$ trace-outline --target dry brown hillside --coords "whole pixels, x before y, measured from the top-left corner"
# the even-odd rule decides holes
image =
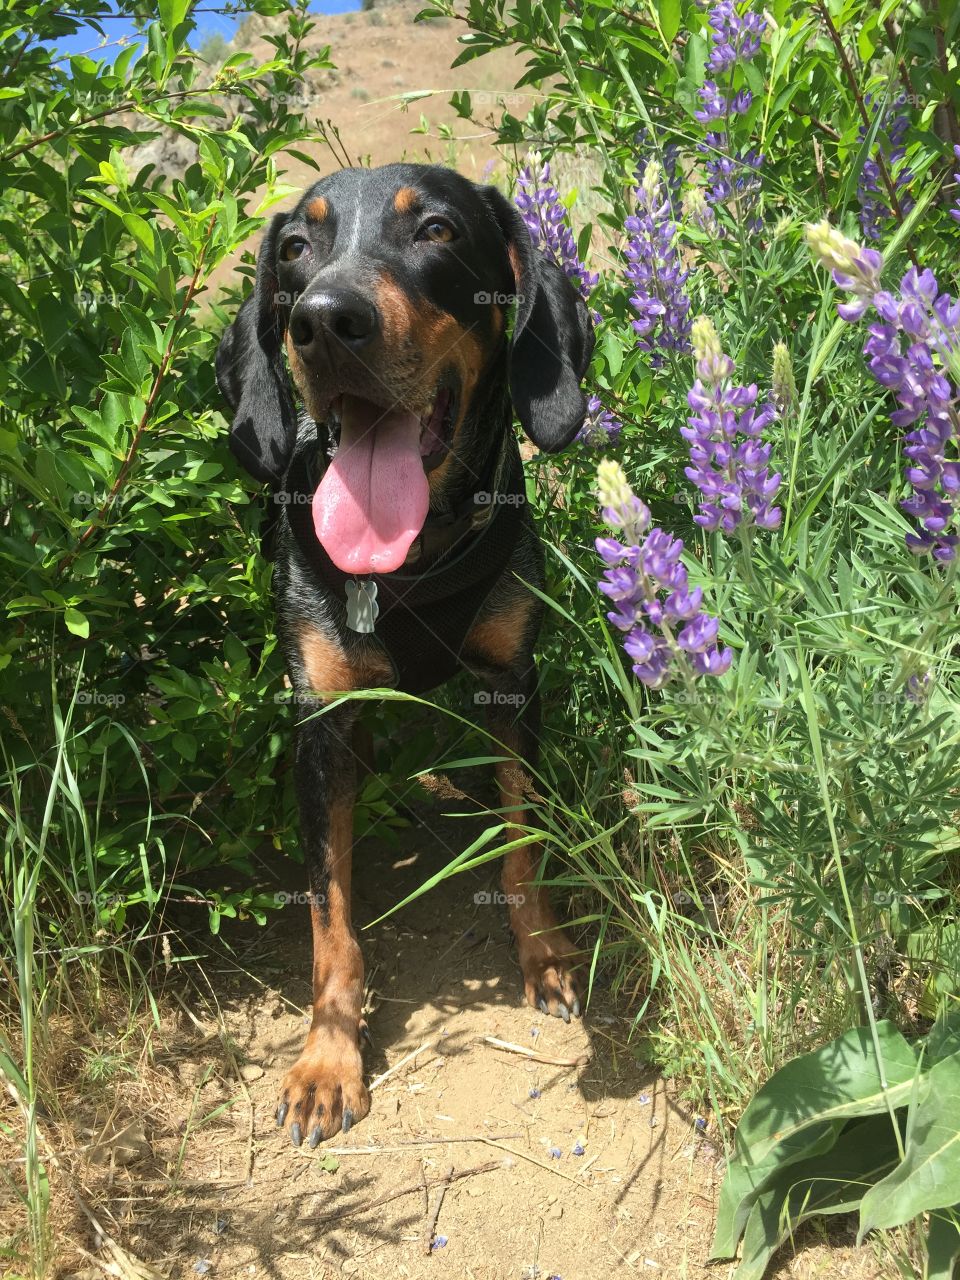
[[[462,50],[457,41],[467,28],[452,19],[418,23],[413,20],[423,4],[415,0],[355,13],[319,18],[309,41],[317,46],[329,43],[337,70],[328,84],[311,92],[311,118],[334,122],[354,160],[375,164],[405,159],[453,164],[469,177],[479,178],[487,165],[496,165],[492,128],[481,129],[457,118],[448,101],[453,90],[470,90],[478,117],[500,116],[497,98],[506,95],[511,111],[525,115],[531,90],[517,91],[514,87],[523,72],[523,60],[502,50],[451,70],[451,64]],[[293,160],[288,162],[289,179],[300,185],[316,178],[308,167]],[[316,157],[325,172],[336,164],[331,155],[320,145]],[[272,49],[260,39],[249,46],[256,57],[268,58]],[[401,95],[430,90],[431,94],[406,106]],[[411,133],[420,125],[421,113],[429,123],[429,134]]]

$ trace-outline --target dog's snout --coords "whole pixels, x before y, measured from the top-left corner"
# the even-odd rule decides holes
[[[378,315],[373,303],[355,290],[328,287],[301,298],[291,314],[289,328],[291,338],[298,349],[304,353],[325,336],[353,351],[361,350],[374,339],[378,326]]]

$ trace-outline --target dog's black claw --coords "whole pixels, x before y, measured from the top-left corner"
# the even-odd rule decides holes
[[[581,1007],[579,999],[575,998],[573,1002],[572,1009],[572,1013],[574,1017],[580,1017],[581,1013]]]
[[[289,1108],[287,1102],[283,1102],[278,1108],[276,1114],[276,1122],[278,1127],[282,1127],[285,1121]]]
[[[570,1023],[570,1012],[564,1002],[558,1002],[558,1013],[565,1023]]]
[[[343,1112],[342,1125],[342,1133],[347,1134],[352,1126],[354,1121],[354,1116],[352,1110],[349,1108],[345,1108]]]
[[[538,1000],[538,1008],[543,1014],[548,1015],[549,1013],[548,1007],[545,998],[541,997]]]
[[[373,1044],[372,1037],[368,1026],[365,1022],[360,1024],[360,1038],[372,1047]]]
[[[310,1135],[308,1147],[311,1149],[315,1149],[321,1140],[321,1129],[319,1125],[316,1125]]]
[[[299,1123],[294,1122],[291,1128],[291,1138],[294,1145],[298,1147],[301,1145],[302,1139],[302,1133]]]

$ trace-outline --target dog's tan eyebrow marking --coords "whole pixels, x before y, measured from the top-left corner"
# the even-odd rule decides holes
[[[420,198],[416,190],[411,187],[402,187],[396,192],[393,203],[396,213],[408,213],[420,203]]]
[[[325,197],[321,196],[316,196],[306,207],[306,214],[313,220],[317,222],[322,222],[326,217],[329,211],[328,203]]]

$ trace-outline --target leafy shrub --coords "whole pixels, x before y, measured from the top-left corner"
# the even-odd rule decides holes
[[[279,0],[261,0],[255,11],[274,15],[273,59],[259,67],[243,52],[206,74],[193,54],[186,0],[165,1],[137,39],[111,61],[55,56],[57,38],[84,30],[96,44],[96,20],[45,13],[25,32],[18,11],[10,7],[0,39],[9,79],[0,110],[3,239],[0,485],[4,496],[5,617],[0,649],[0,691],[7,723],[6,768],[23,781],[27,808],[42,809],[43,784],[34,792],[55,741],[54,706],[72,707],[69,732],[82,803],[112,814],[77,871],[74,891],[109,900],[101,918],[122,920],[127,895],[143,884],[143,857],[160,873],[151,841],[141,856],[134,814],[182,814],[180,875],[191,876],[213,860],[243,869],[239,889],[226,888],[214,913],[251,903],[255,845],[282,831],[280,672],[271,631],[266,565],[256,554],[258,511],[223,446],[224,427],[212,370],[222,313],[211,300],[211,280],[262,224],[265,207],[284,193],[275,180],[277,157],[309,136],[298,106],[305,75],[330,61],[301,47],[313,22]],[[57,875],[39,881],[38,892],[61,882],[75,852],[52,840],[45,856],[62,860]],[[163,171],[163,148],[177,145],[188,155],[185,173],[172,179]]]

